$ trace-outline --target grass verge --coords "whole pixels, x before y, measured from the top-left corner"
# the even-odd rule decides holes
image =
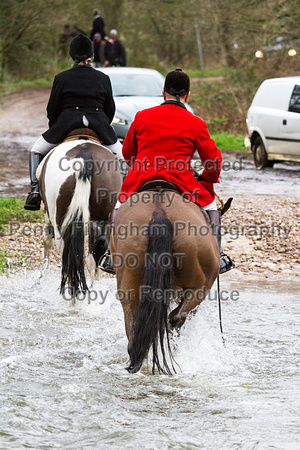
[[[225,133],[219,133],[211,134],[211,138],[215,141],[216,145],[220,150],[235,151],[247,151],[246,146],[245,148],[244,141],[245,137],[241,135],[235,135],[228,133],[223,132]]]
[[[8,254],[5,252],[1,250],[0,251],[0,275],[6,272],[8,267],[8,259],[7,261]]]
[[[0,97],[6,95],[21,91],[26,88],[31,88],[35,89],[45,87],[51,87],[53,82],[53,80],[41,79],[36,79],[38,80],[28,81],[13,82],[1,83],[0,86]]]
[[[12,221],[29,222],[43,222],[44,218],[44,214],[43,210],[35,211],[28,211],[23,208],[24,204],[24,200],[18,198],[10,197],[0,197],[0,212],[1,210],[0,219],[0,232],[5,230],[5,225]]]
[[[9,222],[17,222],[21,223],[30,222],[44,222],[44,214],[43,210],[37,211],[28,211],[23,208],[24,200],[17,198],[4,197],[0,197],[0,241],[1,239],[1,234],[3,235],[9,232]],[[0,273],[6,273],[9,267],[9,255],[4,251],[0,249]],[[20,256],[17,263],[22,264],[27,262],[27,256]]]

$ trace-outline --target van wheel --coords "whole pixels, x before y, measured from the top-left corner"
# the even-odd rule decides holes
[[[253,154],[255,167],[258,171],[266,167],[273,167],[274,162],[273,161],[269,161],[267,157],[267,153],[265,149],[265,147],[262,140],[260,136],[257,136],[254,142],[253,149]]]

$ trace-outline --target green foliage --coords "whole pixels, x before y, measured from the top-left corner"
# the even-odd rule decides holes
[[[53,80],[40,79],[35,79],[37,80],[32,80],[30,81],[24,80],[12,82],[8,82],[0,84],[0,97],[4,95],[11,94],[11,93],[20,91],[25,88],[51,87],[53,82]]]
[[[8,267],[8,261],[7,259],[8,255],[7,253],[0,250],[0,274],[5,273]]]
[[[184,70],[188,73],[191,78],[201,78],[220,77],[227,76],[230,71],[229,70],[229,69],[223,66],[215,66],[217,67],[207,68],[203,70],[199,68],[192,67],[184,68],[182,69]]]
[[[44,214],[42,210],[33,212],[25,210],[23,207],[24,205],[24,199],[15,198],[11,197],[0,197],[0,209],[1,213],[0,218],[0,230],[4,230],[6,225],[9,221],[32,222],[43,222]]]
[[[68,48],[73,35],[80,31],[90,35],[94,8],[98,7],[105,22],[106,34],[112,28],[116,28],[127,52],[128,65],[155,68],[165,75],[176,66],[182,67],[192,78],[190,103],[197,114],[207,122],[211,133],[224,132],[243,135],[247,132],[245,121],[247,110],[258,87],[265,78],[300,74],[300,29],[298,25],[300,15],[299,0],[275,2],[271,0],[157,0],[110,0],[98,0],[96,6],[93,0],[58,0],[47,2],[36,0],[10,0],[0,4],[0,55],[2,84],[0,88],[0,95],[25,86],[27,81],[39,79],[50,85],[55,74],[70,67]],[[261,61],[254,57],[255,51],[271,45],[278,36],[285,42],[293,41],[298,52],[297,57],[289,58],[285,50],[265,52],[265,56]],[[196,26],[200,32],[205,68],[201,70],[196,35]]]
[[[146,0],[142,2],[138,0],[98,0],[97,4],[91,0],[59,0],[42,2],[38,0],[10,0],[0,4],[0,56],[2,81],[15,79],[52,78],[62,67],[69,66],[68,47],[74,30],[80,30],[89,35],[92,25],[94,7],[100,8],[101,14],[105,21],[106,34],[112,28],[116,28],[127,51],[129,64],[136,65],[162,67],[162,73],[175,66],[195,68],[191,73],[192,77],[223,76],[222,68],[239,69],[249,77],[261,73],[275,72],[280,73],[288,68],[292,74],[300,70],[300,62],[299,0],[290,0],[289,2],[265,0]],[[294,41],[299,54],[294,59],[282,54],[273,65],[273,60],[277,58],[275,54],[266,55],[265,62],[258,62],[254,56],[256,50],[272,43],[279,35],[285,42]],[[199,30],[205,67],[204,72],[200,71],[199,50],[196,32],[196,26]]]

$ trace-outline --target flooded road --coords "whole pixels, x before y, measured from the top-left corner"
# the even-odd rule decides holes
[[[186,323],[180,337],[174,337],[172,343],[179,368],[176,376],[152,376],[146,366],[139,374],[129,375],[125,369],[127,362],[126,342],[121,306],[115,296],[115,278],[105,279],[95,284],[94,291],[107,293],[88,304],[88,298],[73,307],[58,294],[59,270],[51,268],[42,274],[38,271],[1,279],[0,307],[2,316],[0,371],[0,448],[10,449],[23,448],[87,448],[204,449],[298,449],[300,445],[299,430],[300,397],[299,366],[299,283],[270,283],[250,280],[246,282],[238,277],[222,278],[221,288],[239,292],[236,298],[222,302],[223,325],[227,346],[222,344],[218,321],[218,307],[213,295],[201,305],[197,314]]]
[[[231,196],[235,193],[257,195],[268,195],[291,196],[300,197],[300,164],[294,163],[276,163],[273,168],[269,168],[259,171],[255,169],[251,154],[245,153],[222,151],[223,163],[228,164],[228,170],[223,169],[220,179],[220,185],[216,185],[216,190],[220,195]],[[28,194],[29,182],[28,153],[37,138],[36,136],[0,136],[0,196],[7,196],[24,197]]]
[[[228,165],[228,171],[225,165],[220,178],[220,185],[216,185],[216,190],[222,194],[232,196],[237,193],[243,195],[289,196],[300,197],[300,164],[288,162],[275,163],[273,168],[267,168],[260,171],[255,169],[253,161],[252,154],[247,153],[243,155],[242,153],[222,152],[223,159]]]
[[[60,270],[53,267],[45,271],[34,270],[0,277],[0,313],[2,319],[0,329],[0,449],[32,448],[55,449],[107,448],[112,449],[249,449],[300,449],[299,422],[300,405],[299,358],[299,300],[300,282],[287,278],[292,272],[283,270],[271,281],[243,275],[239,269],[221,277],[223,327],[226,340],[225,348],[220,335],[215,287],[194,316],[185,325],[180,335],[171,339],[179,371],[174,377],[152,375],[146,365],[139,374],[129,375],[125,369],[128,363],[122,308],[115,296],[116,279],[104,278],[93,286],[96,295],[77,303],[75,307],[58,295]],[[38,92],[29,92],[21,106],[18,95],[13,96],[11,105],[1,105],[0,152],[0,196],[25,197],[28,191],[28,151],[47,126],[45,107],[50,93],[45,89]],[[300,197],[300,165],[287,163],[275,164],[274,169],[255,171],[251,154],[223,152],[223,161],[228,161],[230,170],[223,169],[221,183],[215,189],[224,198],[237,195],[252,201],[253,207],[247,214],[252,218],[255,204],[263,207],[261,198]],[[243,255],[255,254],[254,246],[242,247],[235,241],[230,251]],[[245,264],[262,264],[267,255],[261,251],[257,260]],[[292,216],[296,211],[280,209],[287,215]],[[298,264],[294,257],[293,268]]]
[[[47,129],[48,125],[46,114],[46,107],[50,92],[50,88],[32,89],[25,90],[21,93],[15,93],[0,99],[0,196],[10,196],[25,197],[28,192],[29,183],[28,152],[38,137]],[[276,163],[273,169],[255,170],[253,162],[252,155],[245,152],[230,152],[222,151],[223,159],[223,168],[220,180],[221,184],[216,187],[218,194],[231,196],[235,193],[257,195],[279,195],[300,196],[300,164],[292,163]]]

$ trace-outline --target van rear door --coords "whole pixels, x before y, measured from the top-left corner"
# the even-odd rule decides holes
[[[282,146],[281,137],[282,111],[288,109],[288,101],[291,95],[291,89],[290,85],[281,83],[277,80],[272,79],[270,80],[265,80],[258,90],[253,100],[251,107],[249,111],[250,115],[253,113],[253,127],[261,136],[265,144],[267,154],[274,155],[281,153]]]
[[[282,120],[282,116],[284,112],[288,111],[289,100],[290,100],[293,87],[290,82],[283,82],[282,79],[276,80],[266,80],[263,84],[263,95],[260,101],[263,105],[263,109],[264,113],[261,118],[261,128],[263,131],[267,146],[266,149],[270,159],[272,159],[272,154],[276,160],[276,155],[282,154],[283,148],[288,150],[286,147],[286,142],[283,143],[282,130],[283,123]]]
[[[292,85],[292,92],[289,98],[288,110],[283,112],[283,117],[281,127],[281,131],[280,136],[284,145],[282,152],[285,155],[290,155],[294,156],[298,155],[300,161],[300,85]]]

